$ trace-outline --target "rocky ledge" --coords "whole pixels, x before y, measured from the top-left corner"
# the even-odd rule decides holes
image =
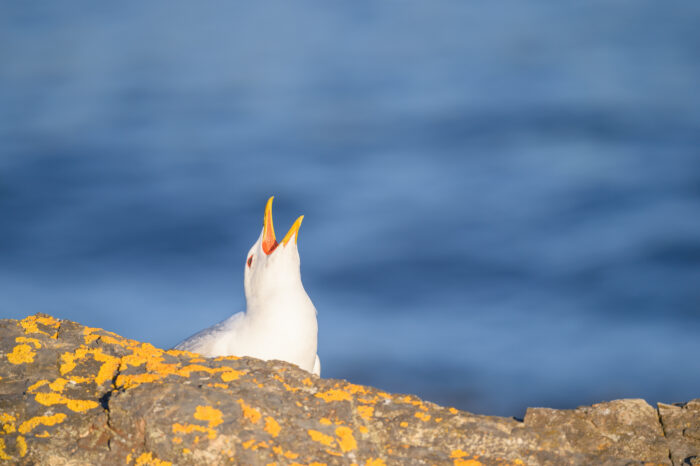
[[[426,402],[414,396],[389,393],[339,380],[318,378],[290,364],[277,361],[266,362],[250,358],[227,357],[207,359],[192,353],[154,348],[151,344],[126,339],[110,332],[39,314],[20,320],[0,320],[0,460],[14,464],[71,465],[267,464],[288,465],[352,464],[365,465],[404,464],[504,465],[573,464],[619,465],[638,464],[700,464],[700,399],[681,405],[659,405],[657,409],[638,399],[618,400],[572,410],[530,408],[523,420],[476,415]]]

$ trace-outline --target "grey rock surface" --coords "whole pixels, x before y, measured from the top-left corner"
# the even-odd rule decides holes
[[[571,410],[529,408],[524,420],[477,415],[424,401],[412,395],[392,394],[340,380],[322,379],[284,362],[231,357],[206,359],[194,353],[160,349],[101,330],[39,314],[20,320],[0,320],[0,461],[10,464],[74,465],[113,464],[150,465],[207,465],[211,464],[290,465],[353,464],[375,466],[386,464],[519,465],[566,465],[693,464],[700,450],[700,399],[678,406],[661,404],[658,411],[642,400],[617,400]]]

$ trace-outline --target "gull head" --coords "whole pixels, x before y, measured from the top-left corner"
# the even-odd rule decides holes
[[[267,302],[282,301],[299,293],[306,295],[301,281],[300,270],[300,260],[297,246],[298,232],[304,216],[299,216],[280,243],[276,240],[272,216],[272,204],[274,196],[271,196],[266,205],[261,235],[251,248],[246,257],[244,276],[244,284],[247,308],[264,306]]]

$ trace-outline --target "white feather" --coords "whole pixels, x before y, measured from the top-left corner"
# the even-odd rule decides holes
[[[263,252],[262,245],[263,232],[251,249],[246,259],[252,256],[251,266],[245,265],[244,284],[246,299],[246,310],[235,314],[224,320],[195,334],[178,344],[175,348],[199,353],[207,357],[234,355],[239,356],[249,356],[265,360],[277,359],[295,364],[307,371],[320,375],[320,360],[317,355],[317,313],[301,282],[299,257],[295,236],[285,245],[281,243],[268,255]]]

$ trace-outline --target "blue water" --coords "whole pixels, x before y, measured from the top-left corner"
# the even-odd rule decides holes
[[[521,416],[527,406],[569,407],[625,396],[672,403],[700,396],[700,2],[633,1],[507,2],[194,3],[181,1],[118,4],[13,2],[0,5],[0,316],[16,318],[41,311],[166,347],[244,307],[242,279],[246,251],[259,235],[265,201],[273,193],[276,229],[283,234],[299,214],[306,215],[299,239],[304,284],[319,310],[319,349],[325,375],[405,393],[479,413]]]

